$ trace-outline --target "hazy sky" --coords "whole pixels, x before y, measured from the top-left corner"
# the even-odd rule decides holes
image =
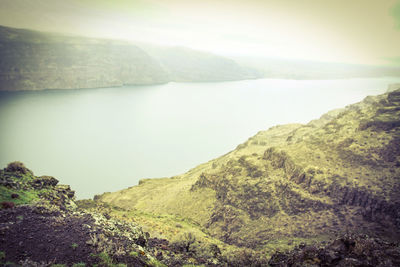
[[[67,1],[51,0],[0,0],[0,25],[49,31],[73,33],[83,35],[107,37],[142,41],[168,45],[180,45],[227,55],[235,54],[246,55],[255,55],[326,61],[372,64],[400,62],[400,1],[392,0],[221,0],[129,0],[71,0]]]

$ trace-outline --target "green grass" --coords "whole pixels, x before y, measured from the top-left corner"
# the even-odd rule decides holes
[[[239,245],[247,246],[268,254],[278,250],[285,251],[301,243],[311,243],[325,241],[346,231],[361,229],[367,233],[379,233],[379,224],[367,221],[359,216],[360,209],[366,208],[358,203],[343,205],[338,208],[336,203],[349,203],[349,194],[340,194],[345,191],[355,195],[367,195],[369,199],[391,202],[396,201],[397,191],[399,185],[399,159],[394,148],[397,143],[392,141],[400,135],[398,119],[400,115],[397,102],[390,102],[387,95],[381,95],[339,110],[332,111],[305,125],[295,124],[276,126],[256,134],[236,149],[218,158],[200,165],[181,175],[169,178],[143,180],[139,185],[113,193],[104,194],[97,199],[127,210],[112,211],[113,216],[139,223],[154,237],[166,238],[171,241],[178,240],[184,232],[193,232],[197,240],[218,244],[222,253],[235,253],[236,246],[229,246],[218,239],[223,240],[229,235],[229,242]],[[385,160],[383,155],[388,154],[395,154],[394,161]],[[359,126],[369,122],[372,127]]]
[[[98,266],[112,267],[126,267],[126,264],[118,263],[114,263],[111,257],[108,253],[104,252],[102,252],[98,254],[91,254],[92,257],[97,258],[100,260],[100,265]],[[95,265],[93,266],[97,266],[98,265]]]
[[[267,244],[264,245],[262,249],[264,251],[269,255],[271,255],[277,251],[278,251],[282,252],[291,250],[295,247],[301,244],[314,244],[318,243],[322,241],[329,240],[329,236],[327,235],[322,235],[320,236],[307,238],[287,237],[289,238],[276,239],[268,241]]]
[[[0,202],[6,201],[7,202],[12,202],[16,205],[27,204],[31,203],[34,201],[39,199],[38,195],[39,195],[40,192],[35,190],[28,190],[26,191],[22,190],[10,189],[3,186],[0,186]],[[12,198],[11,195],[13,194],[17,194],[20,196],[17,198]]]
[[[136,251],[132,251],[128,254],[131,256],[136,258],[139,257],[139,253]]]
[[[152,259],[148,261],[147,260],[147,264],[150,266],[155,267],[167,267],[166,265],[160,262],[156,259]]]

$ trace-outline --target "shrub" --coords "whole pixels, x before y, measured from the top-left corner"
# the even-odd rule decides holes
[[[262,253],[263,252],[256,252],[250,249],[244,248],[240,249],[231,255],[227,255],[228,266],[268,266],[268,264],[267,255]]]
[[[22,174],[33,174],[33,172],[27,168],[25,166],[22,162],[17,161],[9,163],[5,169],[5,171],[10,172],[18,172]]]
[[[165,267],[167,266],[157,260],[156,259],[152,259],[147,262],[147,263],[149,266],[156,267]]]
[[[179,239],[171,244],[177,251],[187,252],[191,252],[192,250],[191,246],[196,242],[196,238],[193,233],[189,232],[187,232]]]

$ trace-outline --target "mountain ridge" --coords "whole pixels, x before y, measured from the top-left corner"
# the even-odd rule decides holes
[[[187,49],[164,50],[160,48],[151,50],[157,55],[161,55],[168,60],[163,60],[150,54],[140,47],[127,41],[104,39],[65,35],[54,33],[48,33],[22,29],[17,29],[0,26],[0,59],[0,91],[58,89],[72,89],[110,87],[117,87],[125,85],[146,85],[161,84],[173,81],[189,81],[193,82],[216,81],[225,81],[258,78],[256,74],[249,71],[232,60],[219,56]],[[178,57],[178,63],[187,67],[179,69],[175,63],[171,64],[169,62],[177,62],[174,57]],[[173,51],[173,55],[167,54]]]

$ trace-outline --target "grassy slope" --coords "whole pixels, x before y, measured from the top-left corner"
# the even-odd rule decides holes
[[[317,241],[324,240],[347,231],[364,233],[398,239],[399,204],[399,144],[400,90],[376,97],[367,97],[363,102],[349,106],[344,109],[330,112],[306,125],[286,125],[273,127],[266,131],[260,132],[233,151],[221,157],[201,165],[180,176],[169,178],[146,180],[139,185],[114,193],[107,193],[99,197],[100,200],[124,208],[159,215],[172,215],[192,220],[213,237],[233,245],[244,246],[272,251],[278,247],[287,248],[300,241]]]

